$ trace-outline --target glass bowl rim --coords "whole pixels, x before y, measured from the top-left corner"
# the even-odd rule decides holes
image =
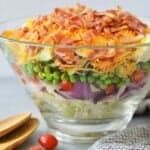
[[[29,41],[21,40],[10,38],[5,37],[1,35],[1,30],[0,33],[0,43],[1,41],[14,42],[19,44],[29,45],[37,47],[46,47],[55,48],[53,47],[62,48],[70,48],[77,49],[84,48],[97,49],[118,48],[133,48],[137,47],[135,48],[146,47],[150,47],[150,42],[142,43],[136,43],[138,42],[132,43],[123,43],[116,45],[72,45],[56,44],[50,45],[50,44],[34,42]],[[12,23],[23,19],[26,20],[31,18],[35,18],[41,15],[34,15],[36,16],[24,17],[19,17],[11,19],[5,20],[6,21],[1,21],[0,24],[1,25],[7,24],[12,22]],[[150,22],[150,17],[138,17],[143,19],[141,20],[149,20]]]

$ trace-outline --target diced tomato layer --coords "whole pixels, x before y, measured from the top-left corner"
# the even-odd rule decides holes
[[[131,79],[133,82],[137,83],[143,80],[145,76],[145,72],[142,70],[137,70],[132,74]]]
[[[67,81],[62,81],[60,85],[60,88],[59,89],[63,91],[71,91],[73,88],[73,84],[71,82]]]
[[[105,90],[106,95],[110,95],[115,93],[117,88],[116,87],[114,84],[110,84],[112,85],[108,85]]]

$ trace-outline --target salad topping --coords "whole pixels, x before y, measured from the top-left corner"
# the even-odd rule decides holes
[[[148,26],[131,14],[123,10],[119,7],[116,9],[112,9],[104,11],[99,11],[88,8],[85,6],[79,4],[74,7],[70,8],[57,8],[50,14],[34,19],[29,19],[23,27],[10,32],[6,31],[3,35],[19,39],[20,40],[31,41],[40,43],[55,44],[87,45],[90,44],[98,45],[107,43],[107,44],[125,43],[131,42],[135,42],[140,39],[146,34],[148,30]]]

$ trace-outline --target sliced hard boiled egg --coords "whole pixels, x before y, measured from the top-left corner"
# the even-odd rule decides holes
[[[46,46],[43,50],[36,55],[35,59],[41,61],[50,61],[48,60],[52,59],[52,48],[47,47]]]

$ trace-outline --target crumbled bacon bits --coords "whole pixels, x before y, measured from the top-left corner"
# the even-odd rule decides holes
[[[66,64],[76,64],[78,60],[78,56],[76,56],[74,51],[72,49],[68,48],[56,48],[55,50],[55,54],[57,58],[61,61]]]
[[[63,44],[61,43],[68,45],[78,45],[79,43],[89,45],[87,44],[92,44],[92,39],[96,38],[97,36],[108,37],[110,38],[108,39],[114,39],[118,40],[121,37],[126,37],[126,33],[131,33],[133,37],[140,35],[145,35],[148,30],[148,26],[131,14],[125,11],[120,8],[107,10],[105,11],[101,11],[93,10],[82,5],[78,4],[74,7],[70,8],[56,8],[53,12],[53,13],[33,19],[32,26],[28,28],[26,26],[20,29],[19,30],[19,34],[24,40],[28,40],[36,42],[51,44]],[[80,39],[75,37],[79,37],[80,35]],[[70,39],[67,38],[70,37]]]

